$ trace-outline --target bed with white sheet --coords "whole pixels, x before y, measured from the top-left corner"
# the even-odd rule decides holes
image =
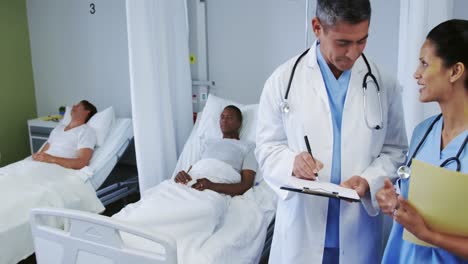
[[[58,165],[34,161],[31,157],[0,168],[0,198],[3,202],[0,205],[0,263],[15,263],[27,257],[33,253],[33,244],[29,222],[29,212],[31,208],[42,207],[67,208],[98,213],[102,212],[104,208],[97,196],[96,191],[106,178],[129,143],[133,136],[131,120],[127,118],[114,119],[113,112],[107,116],[112,119],[107,123],[105,116],[107,112],[96,117],[94,125],[109,125],[107,129],[97,131],[97,133],[107,133],[101,139],[101,144],[96,148],[89,165],[81,170],[68,169]]]
[[[275,195],[263,180],[261,174],[257,172],[255,186],[241,196],[231,197],[208,191],[201,192],[168,180],[148,190],[140,201],[127,207],[111,218],[88,213],[65,210],[36,209],[32,211],[31,219],[38,263],[111,263],[118,263],[119,260],[126,259],[154,261],[158,259],[163,263],[174,263],[177,258],[177,263],[258,263],[264,246],[268,226],[274,216],[276,204]],[[191,173],[200,170],[201,174],[210,173],[196,166],[201,166],[199,160],[200,143],[203,138],[212,137],[222,137],[218,121],[223,107],[233,103],[214,96],[210,96],[204,109],[187,141],[173,174],[194,164]],[[244,117],[241,138],[254,141],[257,105],[240,106]],[[36,220],[47,215],[56,215],[66,218],[70,224],[70,230],[80,230],[75,232],[54,229]],[[221,163],[214,172],[226,171]],[[70,252],[79,252],[75,257],[71,257]],[[82,230],[93,230],[92,235]],[[160,215],[173,216],[160,218]],[[171,204],[171,206],[162,206],[162,204]]]

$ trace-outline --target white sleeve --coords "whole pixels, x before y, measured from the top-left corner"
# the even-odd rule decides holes
[[[95,132],[91,127],[86,127],[86,128],[82,130],[83,131],[79,134],[78,145],[78,149],[88,148],[93,149],[95,147],[97,140]]]
[[[292,175],[294,160],[297,153],[293,152],[288,146],[286,132],[283,125],[283,119],[280,107],[282,100],[281,88],[286,88],[286,80],[282,80],[275,72],[266,82],[261,97],[259,105],[257,129],[256,134],[256,147],[255,152],[259,165],[260,170],[263,172],[263,178],[282,199],[287,199],[289,192],[279,188],[286,184],[290,176]]]
[[[248,170],[257,171],[257,162],[254,154],[254,150],[252,149],[250,149],[246,154],[244,158],[242,166],[242,170]]]
[[[375,197],[375,195],[384,185],[384,178],[389,177],[392,182],[395,182],[397,176],[396,171],[399,166],[404,163],[408,147],[401,96],[401,88],[393,79],[389,86],[384,88],[388,90],[387,97],[388,104],[387,123],[383,125],[387,127],[384,144],[380,153],[376,159],[371,164],[362,174],[361,176],[367,180],[369,185],[369,191],[362,200],[363,205],[369,215],[377,215],[379,212],[379,207]]]

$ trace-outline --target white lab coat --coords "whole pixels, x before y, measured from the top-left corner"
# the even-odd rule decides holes
[[[256,142],[256,157],[264,174],[264,178],[279,196],[275,227],[269,263],[297,264],[304,263],[322,263],[328,206],[328,198],[289,192],[278,189],[291,178],[294,159],[297,154],[306,150],[304,135],[308,136],[314,157],[324,162],[324,168],[320,172],[320,181],[330,181],[333,144],[333,132],[332,119],[327,92],[316,57],[316,42],[308,53],[297,66],[288,99],[290,109],[289,113],[282,113],[280,106],[283,100],[292,67],[297,57],[290,60],[278,68],[266,82],[260,101]],[[369,263],[380,263],[383,243],[382,230],[382,217],[375,217],[379,212],[375,194],[383,185],[384,177],[395,177],[396,168],[404,162],[407,146],[401,97],[401,89],[394,80],[386,77],[371,62],[372,72],[376,77],[380,86],[383,111],[383,130],[368,129],[364,119],[362,82],[368,68],[360,57],[354,64],[343,110],[341,149],[341,182],[345,181],[353,175],[359,175],[368,180],[370,191],[361,203],[351,203],[342,201],[340,207],[340,263],[360,264]],[[380,121],[378,104],[373,104],[375,108],[369,109],[368,116],[379,116],[375,120]]]

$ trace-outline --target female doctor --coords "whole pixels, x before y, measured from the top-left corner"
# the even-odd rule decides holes
[[[370,4],[368,0],[317,0],[317,15],[312,21],[312,27],[318,41],[299,57],[291,59],[277,69],[266,82],[260,101],[256,143],[256,155],[266,180],[279,196],[274,234],[269,263],[379,263],[382,250],[382,217],[374,217],[378,212],[378,204],[371,198],[383,185],[384,176],[391,175],[404,160],[407,147],[399,88],[393,80],[384,76],[375,65],[368,62],[362,55],[367,40],[370,17]],[[292,177],[331,182],[355,189],[362,198],[362,203],[353,203],[281,190],[281,186],[286,185]],[[308,136],[312,153],[316,160],[306,150],[304,136]]]
[[[431,117],[420,123],[414,130],[411,142],[407,167],[413,158],[451,170],[456,170],[468,174],[468,152],[467,148],[468,134],[468,54],[466,50],[468,43],[468,20],[449,20],[438,25],[429,33],[420,51],[420,63],[414,75],[419,85],[420,101],[425,102],[437,101],[443,114]],[[382,263],[468,263],[468,237],[444,234],[427,226],[419,213],[406,201],[410,182],[408,178],[400,180],[401,195],[398,199],[392,184],[387,180],[384,188],[377,192],[377,200],[383,212],[392,216],[395,219]],[[427,247],[414,244],[402,239],[403,228],[414,234],[418,238],[431,244],[436,247]]]

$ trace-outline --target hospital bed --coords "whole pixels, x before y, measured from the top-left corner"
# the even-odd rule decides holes
[[[15,187],[4,187],[7,193],[2,189],[0,195],[6,203],[0,207],[0,247],[0,263],[15,263],[27,257],[33,253],[33,243],[31,235],[29,220],[29,210],[34,207],[43,206],[48,206],[70,208],[81,210],[87,210],[97,213],[103,211],[105,205],[130,193],[138,191],[138,185],[130,180],[125,183],[115,183],[101,190],[99,188],[109,175],[116,164],[125,151],[133,137],[133,131],[131,119],[127,118],[116,118],[113,123],[102,145],[96,148],[89,165],[81,170],[66,169],[57,165],[35,162],[29,157],[24,160],[0,168],[0,185],[11,184]],[[71,179],[66,181],[59,178]]]
[[[44,263],[52,264],[61,263],[125,263],[145,263],[150,260],[159,260],[153,263],[181,263],[258,263],[269,247],[264,241],[272,241],[267,236],[267,232],[271,236],[271,224],[276,208],[276,197],[273,192],[262,178],[261,172],[257,172],[256,178],[254,187],[241,196],[232,197],[224,216],[212,235],[201,246],[196,248],[189,261],[180,259],[180,244],[171,238],[151,231],[142,226],[134,226],[115,219],[102,216],[73,210],[38,208],[31,210],[31,222],[36,252],[36,258],[39,264]],[[210,95],[204,110],[198,119],[187,141],[174,171],[174,175],[181,170],[185,170],[199,158],[200,144],[202,137],[221,137],[218,120],[223,107],[233,103],[223,99]],[[240,106],[244,117],[241,139],[255,140],[255,127],[258,105]],[[38,220],[47,217],[63,218],[70,225],[62,228],[52,227]],[[145,203],[145,195],[138,203]]]
[[[104,206],[128,196],[133,193],[138,192],[138,179],[136,175],[124,181],[114,182],[103,188],[100,188],[109,176],[116,165],[127,149],[133,138],[133,129],[131,119],[127,118],[117,118],[106,140],[105,144],[97,149],[93,155],[89,166],[94,173],[91,175],[90,181],[96,191],[98,198],[100,199]]]

